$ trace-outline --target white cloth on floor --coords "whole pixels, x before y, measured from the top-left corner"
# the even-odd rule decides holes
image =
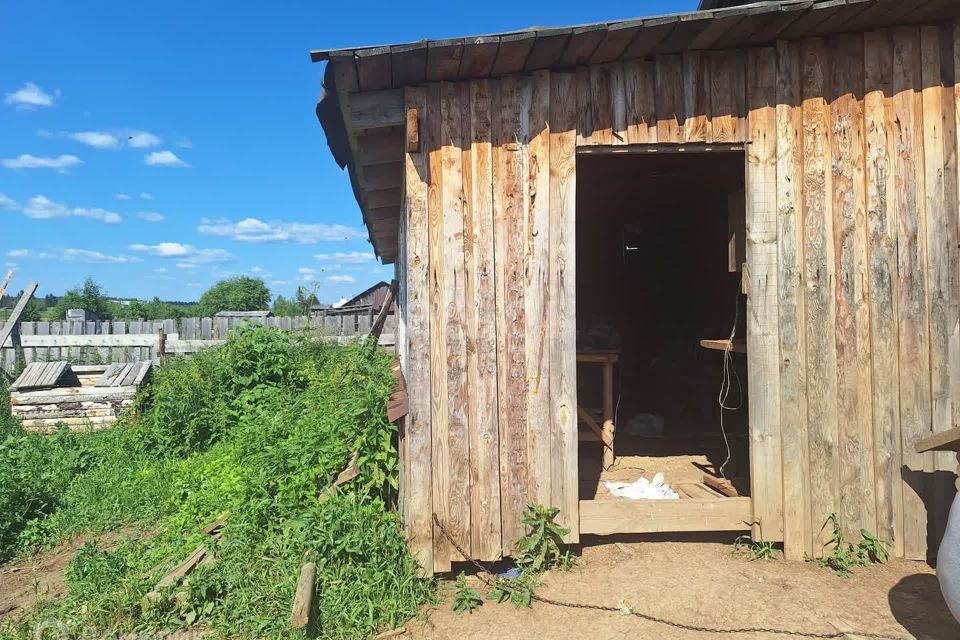
[[[637,500],[642,499],[679,499],[679,495],[665,482],[663,473],[657,473],[652,481],[642,477],[632,483],[607,481],[602,482],[611,495]]]

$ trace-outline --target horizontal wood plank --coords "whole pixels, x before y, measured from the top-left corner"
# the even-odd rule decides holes
[[[752,519],[752,509],[750,497],[733,498],[666,500],[580,500],[580,534],[613,535],[611,534],[699,531],[746,531],[750,529],[749,523]]]

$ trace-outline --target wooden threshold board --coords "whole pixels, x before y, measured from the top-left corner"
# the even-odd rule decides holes
[[[753,518],[751,499],[747,497],[730,498],[665,500],[634,500],[626,499],[604,500],[583,500],[579,501],[580,513],[580,529],[582,534],[607,535],[629,533],[649,533],[703,531],[748,531]]]

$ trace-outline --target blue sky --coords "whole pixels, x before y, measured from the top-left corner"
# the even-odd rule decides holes
[[[262,276],[274,294],[290,295],[299,284],[312,283],[323,300],[335,301],[392,275],[392,268],[374,260],[347,177],[334,163],[314,113],[323,66],[309,62],[310,49],[391,43],[659,14],[694,9],[696,0],[652,0],[644,2],[518,2],[514,1],[389,3],[168,1],[157,3],[102,1],[3,0],[0,11],[0,264],[15,268],[14,290],[31,278],[40,282],[40,294],[61,292],[91,275],[114,296],[192,300],[219,278],[242,274]]]

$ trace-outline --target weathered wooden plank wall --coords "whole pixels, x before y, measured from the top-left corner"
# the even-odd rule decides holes
[[[414,457],[408,418],[408,525],[425,567],[444,571],[455,554],[434,539],[432,561],[419,538],[434,511],[472,553],[487,561],[509,551],[521,531],[520,512],[533,499],[561,507],[561,519],[578,540],[575,350],[575,148],[597,145],[745,142],[748,322],[752,496],[757,535],[786,542],[787,555],[795,559],[819,549],[823,521],[834,512],[852,535],[865,527],[894,542],[897,555],[926,557],[928,526],[941,527],[952,490],[935,472],[953,468],[947,458],[912,453],[917,439],[953,424],[960,412],[960,266],[958,262],[958,32],[952,27],[915,28],[778,43],[775,48],[697,53],[633,61],[407,90],[407,105],[422,109],[422,149],[407,154],[406,252],[406,326],[408,383],[432,399],[415,413],[420,437],[433,442],[433,457]]]

